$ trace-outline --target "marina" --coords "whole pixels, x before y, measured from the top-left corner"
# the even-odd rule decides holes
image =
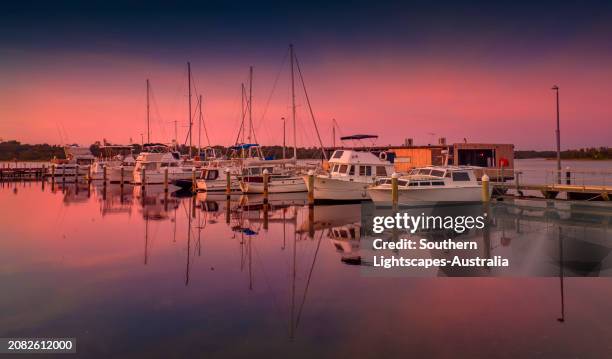
[[[612,2],[586,0],[578,2],[336,1],[277,2],[255,1],[125,4],[112,2],[9,2],[0,13],[0,146],[0,358],[68,357],[94,359],[168,358],[441,359],[486,358],[591,359],[612,358],[612,109],[609,98],[612,91]]]
[[[194,332],[203,333],[196,345],[152,347],[144,342],[138,345],[143,355],[156,356],[176,355],[191,356],[206,350],[232,355],[236,343],[253,354],[304,356],[303,346],[321,336],[362,338],[367,327],[367,341],[334,341],[308,349],[308,356],[381,350],[400,356],[404,343],[415,343],[415,352],[430,356],[439,346],[428,339],[451,329],[471,328],[471,334],[487,338],[511,335],[522,339],[524,347],[540,347],[543,339],[547,344],[543,352],[553,356],[585,356],[607,350],[605,325],[609,308],[609,279],[588,277],[612,275],[612,211],[601,202],[524,199],[491,203],[491,230],[466,233],[465,239],[477,244],[477,249],[468,250],[487,263],[510,255],[511,275],[494,266],[477,272],[471,267],[454,266],[419,269],[412,278],[376,275],[370,263],[372,237],[360,235],[361,203],[308,206],[307,193],[270,194],[267,203],[262,196],[203,192],[182,197],[173,186],[167,193],[161,185],[146,186],[92,183],[4,182],[0,185],[0,202],[12,210],[0,219],[4,235],[0,248],[3,284],[11,296],[4,296],[1,335],[8,336],[53,332],[67,336],[79,336],[79,349],[92,357],[122,356],[135,346],[132,331],[137,330],[146,342],[182,343]],[[503,350],[508,353],[523,353],[512,341],[489,343],[466,351],[461,337],[446,342],[446,348],[478,356]],[[460,250],[426,248],[418,261],[466,260]],[[97,340],[101,334],[113,332],[113,347],[99,347]],[[433,323],[429,329],[406,327],[403,323],[416,320]],[[381,321],[369,310],[374,306],[396,320]],[[26,226],[15,218],[32,215],[38,220]],[[387,330],[401,330],[409,336],[388,337]],[[391,250],[374,253],[388,258],[399,255]],[[492,278],[439,278],[478,275]],[[486,324],[473,319],[486,314]],[[60,289],[47,283],[64,282]],[[537,277],[525,278],[526,272]],[[129,324],[139,322],[138,329]]]

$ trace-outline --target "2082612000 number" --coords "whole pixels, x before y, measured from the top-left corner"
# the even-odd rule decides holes
[[[0,338],[0,353],[38,353],[42,352],[55,353],[76,353],[76,340],[73,338],[55,338],[51,339],[43,338]]]

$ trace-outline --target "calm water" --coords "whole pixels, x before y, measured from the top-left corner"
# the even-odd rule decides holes
[[[139,188],[111,186],[106,188],[69,185],[64,189],[35,182],[0,186],[0,284],[0,337],[76,337],[78,357],[118,358],[123,357],[347,357],[528,357],[583,358],[612,356],[612,279],[586,276],[610,275],[612,240],[610,207],[558,205],[524,202],[494,204],[491,210],[494,225],[488,236],[490,250],[529,262],[530,253],[547,256],[544,277],[519,276],[480,278],[445,278],[465,273],[432,273],[424,277],[385,277],[364,275],[362,266],[346,264],[341,260],[367,250],[358,236],[361,205],[316,206],[310,215],[303,195],[273,197],[266,217],[258,197],[234,197],[228,203],[223,196],[165,197],[161,188],[150,187],[144,194]],[[563,232],[566,248],[564,269],[569,277],[559,278],[557,274],[559,227]]]

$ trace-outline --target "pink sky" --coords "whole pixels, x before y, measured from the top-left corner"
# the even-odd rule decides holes
[[[607,61],[588,61],[578,54],[552,54],[547,58],[509,60],[506,64],[472,61],[470,56],[445,56],[365,53],[359,57],[333,51],[310,62],[308,56],[300,58],[309,94],[325,145],[331,145],[331,119],[336,118],[340,126],[337,136],[358,133],[379,134],[378,144],[401,144],[406,137],[414,138],[416,144],[427,144],[444,135],[450,143],[458,141],[512,143],[519,149],[553,149],[555,121],[553,83],[561,87],[562,148],[612,145],[612,108],[609,103],[612,90],[612,68]],[[104,138],[113,143],[140,142],[140,134],[145,132],[145,79],[150,78],[155,98],[152,114],[152,141],[168,142],[175,136],[172,121],[179,120],[179,141],[184,142],[188,114],[185,63],[157,62],[155,58],[73,52],[60,54],[17,54],[14,59],[24,58],[28,60],[8,62],[0,68],[0,139],[14,139],[27,143],[61,143],[59,127],[70,143],[88,144]],[[196,86],[204,95],[205,121],[213,144],[228,145],[234,142],[239,125],[240,103],[240,83],[246,81],[249,63],[248,58],[225,62],[194,56],[191,60]],[[283,71],[270,105],[262,118],[282,57],[277,54],[269,54],[279,59],[262,65],[255,62],[254,117],[258,140],[263,144],[282,144],[282,116],[290,118],[290,97],[287,68]],[[298,98],[298,146],[313,146],[318,144],[302,92]],[[288,144],[292,142],[288,122]]]

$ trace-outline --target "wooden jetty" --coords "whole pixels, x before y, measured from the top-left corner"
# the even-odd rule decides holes
[[[596,185],[548,184],[524,184],[502,183],[492,183],[493,189],[497,188],[503,191],[510,189],[514,189],[519,194],[523,193],[523,191],[537,191],[541,193],[545,199],[555,199],[559,193],[565,192],[569,200],[602,200],[609,201],[612,194],[612,186]]]
[[[43,165],[44,166],[38,167],[8,167],[0,168],[0,181],[14,181],[37,180],[43,180],[47,172],[47,167]]]

